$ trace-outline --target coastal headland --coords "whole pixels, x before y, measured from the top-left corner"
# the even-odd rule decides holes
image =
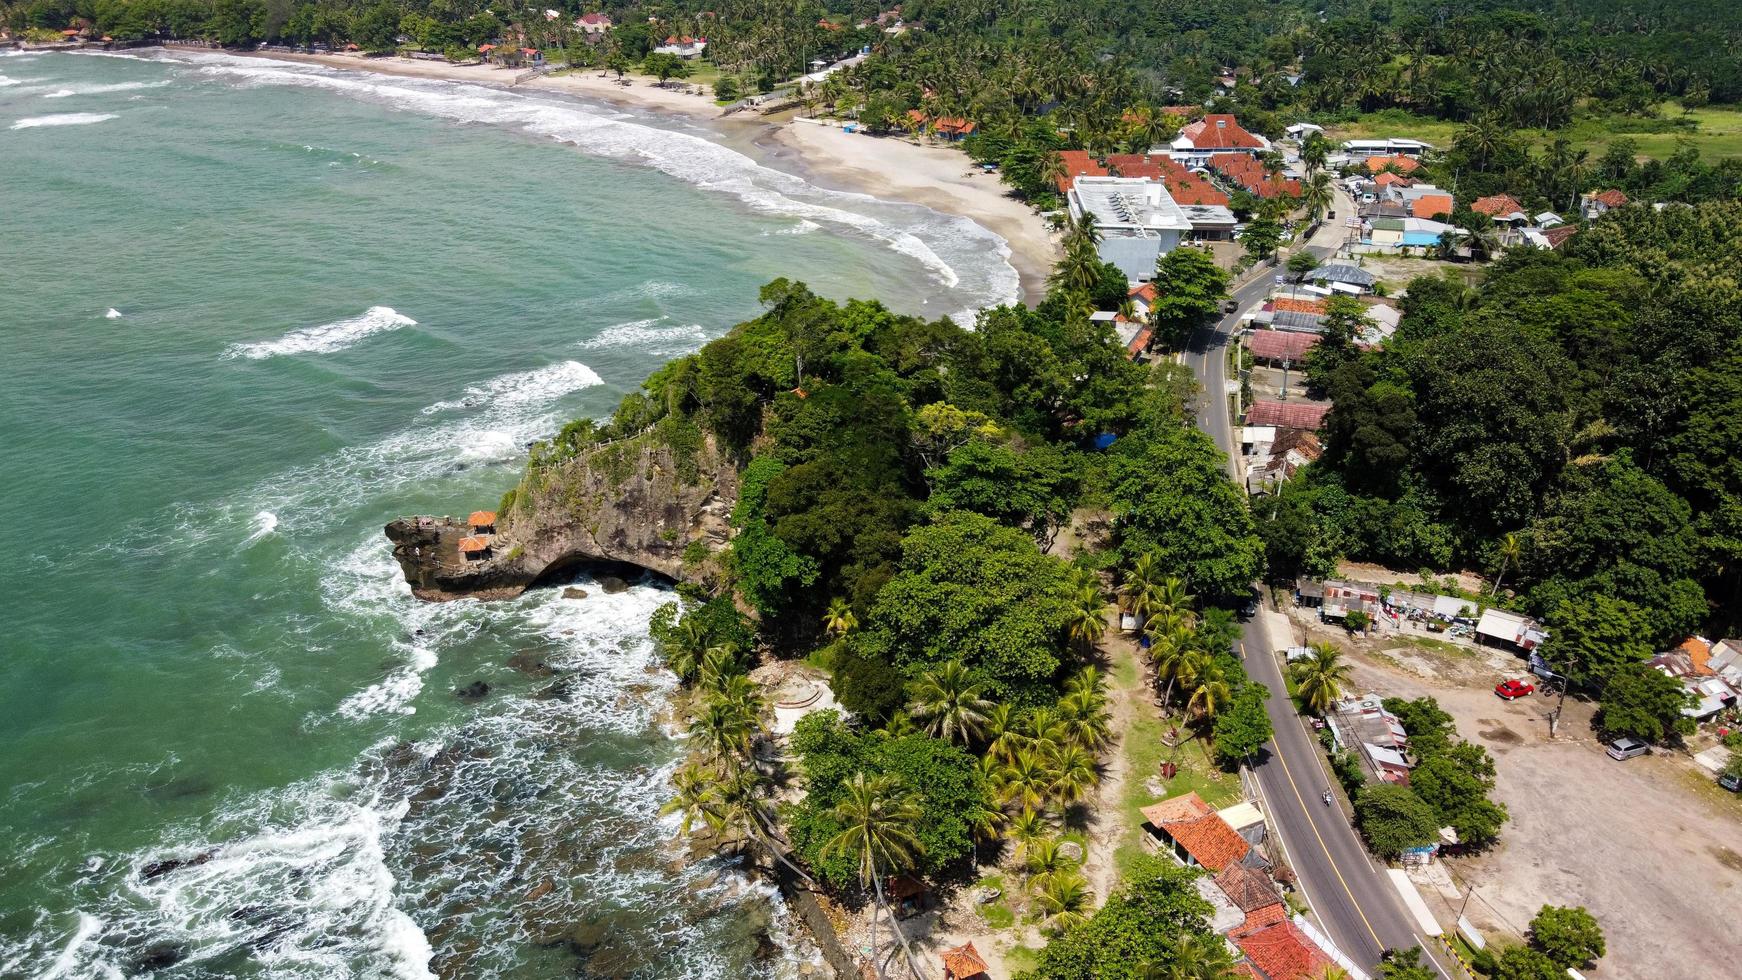
[[[689,86],[662,87],[639,76],[622,85],[612,74],[593,70],[533,75],[515,83],[524,72],[499,66],[454,64],[397,57],[365,57],[353,54],[302,54],[283,52],[225,52],[244,56],[400,76],[489,85],[574,96],[706,123],[720,141],[768,166],[794,174],[821,187],[918,205],[974,221],[1005,239],[1011,264],[1019,274],[1023,300],[1033,305],[1045,295],[1045,280],[1058,256],[1058,241],[1041,216],[1010,193],[995,173],[984,173],[961,151],[900,136],[871,136],[783,113],[766,116],[750,111],[727,114],[709,96],[690,94]]]

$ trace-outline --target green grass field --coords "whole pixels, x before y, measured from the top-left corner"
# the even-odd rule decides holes
[[[1238,778],[1217,768],[1209,758],[1203,743],[1195,739],[1181,743],[1176,756],[1163,741],[1168,726],[1159,718],[1146,712],[1131,724],[1122,747],[1128,764],[1120,813],[1124,823],[1122,842],[1116,851],[1115,861],[1122,873],[1144,852],[1141,808],[1160,799],[1143,784],[1152,777],[1159,777],[1160,763],[1172,757],[1179,767],[1175,778],[1166,782],[1166,795],[1170,797],[1194,791],[1213,807],[1222,808],[1238,802],[1241,796]]]
[[[1636,141],[1640,155],[1661,159],[1671,156],[1682,139],[1690,139],[1708,161],[1729,157],[1742,157],[1742,110],[1725,107],[1707,107],[1684,113],[1679,104],[1670,101],[1660,105],[1658,118],[1645,119],[1619,116],[1582,117],[1560,131],[1525,130],[1533,142],[1545,146],[1558,137],[1565,137],[1576,147],[1590,148],[1593,157],[1599,156],[1610,143],[1623,136]],[[1327,137],[1337,140],[1398,136],[1424,140],[1442,149],[1449,147],[1461,124],[1391,109],[1364,114],[1354,121],[1327,127]],[[1682,119],[1691,122],[1692,126],[1681,125]]]

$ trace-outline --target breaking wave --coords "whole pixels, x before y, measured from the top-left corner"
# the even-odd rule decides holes
[[[360,316],[293,331],[275,340],[231,345],[224,353],[225,358],[265,359],[272,356],[311,353],[330,353],[345,349],[374,334],[414,325],[418,322],[389,307],[378,306],[370,308]]]
[[[672,357],[693,352],[701,348],[707,340],[701,324],[667,324],[670,318],[662,316],[614,324],[604,329],[595,337],[579,342],[578,346],[584,349],[632,349],[661,357]]]
[[[14,130],[49,127],[58,127],[90,125],[118,118],[114,113],[64,113],[25,118],[17,120],[10,125],[9,129]]]
[[[316,88],[460,122],[509,126],[576,146],[587,154],[644,164],[702,188],[732,195],[756,212],[798,219],[869,238],[920,263],[932,279],[970,303],[970,310],[1012,301],[1019,291],[1016,273],[1008,262],[1008,244],[999,236],[970,221],[916,206],[887,204],[867,195],[823,190],[789,174],[765,167],[739,152],[695,134],[647,124],[638,118],[591,108],[579,102],[553,100],[466,83],[396,78],[318,66],[271,64],[227,55],[193,55],[201,73],[240,84]]]
[[[500,376],[478,385],[469,386],[461,398],[437,402],[422,409],[421,414],[430,415],[446,411],[485,407],[512,408],[540,404],[573,391],[602,384],[602,380],[590,367],[577,361],[570,360],[544,368]]]
[[[123,92],[165,87],[171,84],[170,79],[154,82],[127,82],[107,84],[76,84],[67,86],[46,94],[42,97],[52,99]]]

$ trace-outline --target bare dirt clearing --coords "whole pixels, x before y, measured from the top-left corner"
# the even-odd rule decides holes
[[[1517,936],[1542,904],[1587,906],[1608,935],[1609,954],[1589,977],[1733,978],[1739,975],[1733,911],[1742,898],[1742,802],[1717,790],[1682,757],[1665,753],[1618,763],[1608,757],[1590,729],[1593,705],[1568,701],[1561,723],[1561,738],[1547,741],[1548,699],[1536,695],[1507,704],[1489,689],[1502,672],[1484,673],[1480,661],[1446,654],[1433,682],[1382,657],[1359,654],[1354,658],[1356,687],[1390,696],[1433,696],[1456,719],[1460,736],[1486,746],[1497,760],[1497,798],[1512,814],[1499,845],[1488,853],[1447,862],[1460,883],[1477,889],[1466,914],[1491,937]],[[1458,911],[1449,898],[1424,889],[1423,894],[1444,923]]]

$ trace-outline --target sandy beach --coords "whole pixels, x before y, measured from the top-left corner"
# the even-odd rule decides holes
[[[902,136],[879,137],[847,132],[837,126],[797,119],[756,139],[774,162],[787,163],[820,186],[861,192],[880,198],[914,202],[941,212],[967,217],[1003,237],[1010,244],[1010,261],[1019,275],[1025,300],[1033,304],[1044,296],[1046,279],[1056,259],[1057,245],[1044,220],[1033,209],[1010,194],[995,174],[982,173],[965,153],[944,146],[917,144]]]
[[[1042,217],[1011,195],[995,175],[982,173],[963,152],[943,146],[917,143],[905,137],[849,134],[837,125],[741,112],[727,117],[708,95],[690,94],[686,87],[662,88],[645,77],[630,77],[626,87],[612,75],[593,71],[537,75],[513,87],[523,70],[484,65],[461,65],[396,57],[372,58],[343,54],[311,55],[261,51],[247,56],[404,76],[467,82],[565,94],[709,122],[718,130],[722,141],[749,153],[763,163],[793,173],[820,186],[922,205],[937,211],[968,218],[1006,239],[1010,250],[1009,261],[1018,272],[1024,299],[1033,304],[1045,294],[1045,281],[1056,258],[1057,244]]]

